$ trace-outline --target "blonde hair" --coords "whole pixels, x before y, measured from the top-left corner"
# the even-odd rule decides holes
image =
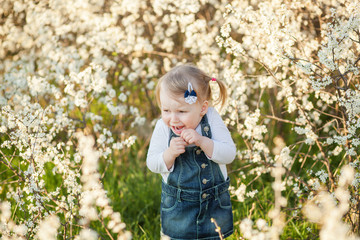
[[[156,99],[159,106],[161,106],[160,101],[160,90],[161,86],[166,87],[169,92],[174,95],[183,95],[188,88],[188,83],[191,82],[199,100],[202,101],[206,100],[212,103],[212,94],[210,84],[213,78],[204,73],[203,71],[198,68],[194,66],[189,64],[181,65],[175,67],[159,79],[158,83],[156,87]],[[227,92],[225,83],[221,79],[217,79],[214,81],[218,84],[220,92],[219,97],[213,104],[221,103],[221,107],[224,107],[227,97]]]

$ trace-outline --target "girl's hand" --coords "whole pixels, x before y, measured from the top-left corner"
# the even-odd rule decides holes
[[[189,144],[195,144],[196,146],[200,146],[201,141],[203,136],[199,135],[196,131],[197,130],[191,129],[184,129],[181,134],[181,138],[182,138]]]
[[[202,149],[208,158],[211,158],[213,153],[214,146],[214,142],[209,138],[201,135],[196,132],[196,130],[192,129],[186,129],[182,131],[181,136],[188,144],[194,144]]]
[[[174,158],[175,159],[177,157],[181,154],[185,152],[185,147],[187,144],[184,140],[183,138],[179,137],[175,137],[171,139],[169,148],[168,149],[171,154]]]
[[[187,144],[182,137],[175,137],[171,139],[169,148],[166,149],[163,155],[163,159],[169,171],[174,164],[176,158],[181,154],[185,152],[185,147]]]

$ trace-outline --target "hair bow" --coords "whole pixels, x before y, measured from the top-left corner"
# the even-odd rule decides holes
[[[188,91],[187,89],[184,95],[185,101],[185,102],[189,104],[191,104],[195,103],[197,99],[197,95],[193,88],[191,83],[189,81],[188,86]]]

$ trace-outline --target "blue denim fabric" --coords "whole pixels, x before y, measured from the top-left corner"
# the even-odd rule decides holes
[[[211,218],[214,218],[221,229],[224,238],[233,233],[233,218],[230,197],[228,190],[229,184],[229,178],[225,181],[218,164],[208,159],[204,153],[199,147],[194,146],[192,147],[187,147],[185,153],[182,154],[175,160],[174,169],[169,175],[167,183],[162,182],[161,207],[161,213],[162,233],[175,240],[186,239],[220,239],[218,234],[215,230],[215,225],[211,222]],[[211,130],[205,115],[201,121],[202,135],[211,138]],[[169,142],[175,135],[171,130],[170,135]]]

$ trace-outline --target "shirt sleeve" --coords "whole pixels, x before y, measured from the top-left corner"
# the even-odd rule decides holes
[[[213,153],[210,159],[211,160],[219,164],[228,164],[232,162],[235,158],[236,154],[236,147],[229,131],[218,112],[214,108],[210,108],[208,112],[209,117],[209,123],[211,128],[212,138],[214,145]]]
[[[160,120],[162,119],[158,120],[154,129],[153,134],[150,141],[149,149],[147,155],[146,163],[149,170],[155,173],[168,173],[173,169],[168,170],[166,165],[163,159],[163,154],[164,152],[168,147],[169,130],[168,129],[162,120]]]

